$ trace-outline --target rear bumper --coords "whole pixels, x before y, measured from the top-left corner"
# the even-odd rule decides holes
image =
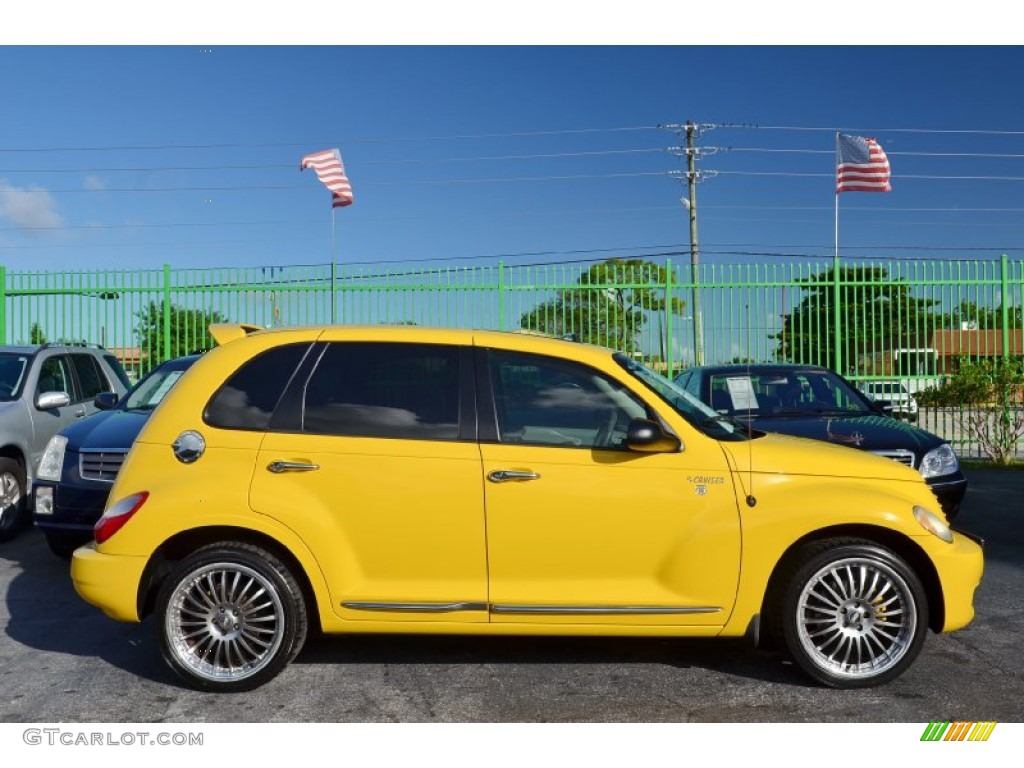
[[[81,598],[115,620],[129,622],[139,622],[138,601],[138,590],[147,562],[147,557],[103,554],[97,551],[95,544],[88,544],[74,551],[71,564],[71,575],[74,587]]]

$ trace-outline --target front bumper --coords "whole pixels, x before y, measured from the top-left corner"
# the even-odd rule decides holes
[[[46,532],[85,534],[91,535],[95,524],[102,514],[112,486],[108,483],[84,482],[78,484],[66,482],[57,483],[37,480],[33,488],[34,503],[40,488],[52,488],[53,498],[53,514],[39,514],[40,505],[35,502],[33,518],[36,526]]]
[[[961,472],[955,474],[926,479],[927,484],[938,500],[948,520],[955,518],[959,512],[960,506],[967,489],[967,481]]]
[[[984,569],[983,550],[979,539],[955,530],[952,544],[931,548],[929,553],[936,568],[941,585],[944,602],[944,622],[941,632],[951,632],[967,626],[973,619],[975,614],[973,602],[975,592],[980,583]]]

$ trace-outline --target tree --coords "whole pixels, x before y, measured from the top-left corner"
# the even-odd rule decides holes
[[[30,344],[35,345],[42,345],[47,343],[47,337],[38,322],[34,322],[30,329]]]
[[[1014,460],[1018,441],[1024,436],[1024,410],[1021,405],[1024,388],[1024,360],[1017,358],[987,358],[978,360],[962,360],[958,371],[944,386],[930,388],[919,394],[918,399],[923,404],[952,408],[961,429],[974,437],[985,454],[999,464],[1008,465]]]
[[[152,365],[198,351],[212,348],[215,342],[209,332],[209,324],[227,322],[226,318],[218,311],[198,309],[187,309],[174,305],[169,308],[167,329],[169,342],[169,355],[165,353],[165,323],[163,303],[150,302],[148,306],[136,313],[139,322],[135,329],[138,336],[140,348]]]
[[[977,305],[976,303],[964,300],[954,310],[941,316],[940,327],[955,329],[963,327],[986,330],[1004,328],[1002,306],[992,308]],[[1008,307],[1009,328],[1020,328],[1024,323],[1024,314],[1021,307]]]
[[[793,311],[783,316],[783,329],[771,338],[778,340],[777,359],[836,368],[836,348],[835,284],[837,276],[840,285],[838,311],[840,342],[843,362],[849,367],[860,354],[902,348],[926,346],[939,319],[929,311],[936,301],[911,297],[909,286],[897,279],[891,279],[883,267],[843,267],[837,273],[832,268],[799,281],[803,286],[804,297]]]
[[[682,313],[686,303],[677,297],[667,298],[665,289],[669,276],[665,267],[639,259],[611,259],[592,266],[580,276],[575,287],[560,290],[554,299],[543,303],[521,316],[520,323],[521,328],[558,336],[573,335],[581,341],[633,353],[639,349],[639,336],[647,320],[646,312],[663,312]]]

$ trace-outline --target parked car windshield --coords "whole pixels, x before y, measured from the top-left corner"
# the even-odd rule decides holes
[[[0,353],[0,401],[9,401],[15,399],[21,388],[27,368],[28,360],[27,356],[20,354]]]
[[[746,416],[756,411],[758,418],[767,418],[810,415],[877,415],[869,403],[840,377],[830,371],[821,369],[803,369],[760,371],[754,369],[748,372],[717,373],[711,376],[710,385],[711,400],[717,411]]]
[[[125,398],[123,408],[127,410],[151,410],[156,408],[159,403],[186,371],[181,369],[163,369],[157,368],[139,382],[133,390]]]
[[[728,417],[717,412],[667,378],[622,353],[616,353],[612,358],[630,374],[639,380],[673,408],[698,429],[713,438],[723,440],[746,440],[749,435]]]

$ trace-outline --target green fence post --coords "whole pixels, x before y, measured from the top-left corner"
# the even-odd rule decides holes
[[[6,327],[6,302],[7,298],[6,279],[6,270],[5,266],[0,265],[0,343],[7,344]]]
[[[1009,299],[1010,295],[1009,274],[1009,262],[1007,254],[1002,254],[1000,262],[1000,295],[1002,335],[1002,355],[1003,361],[1009,359],[1010,355],[1010,324]]]
[[[665,284],[665,306],[663,309],[663,315],[665,323],[665,334],[664,338],[665,348],[665,358],[666,370],[665,374],[667,378],[673,378],[674,368],[674,364],[672,344],[672,319],[674,315],[673,311],[672,296],[672,264],[671,259],[666,259],[665,270],[666,277]]]
[[[840,325],[841,321],[840,298],[841,291],[840,268],[840,258],[837,253],[833,259],[833,320],[834,328],[833,339],[834,347],[833,370],[843,375],[842,364],[842,337]]]
[[[503,331],[507,330],[506,320],[505,305],[506,296],[505,291],[505,267],[503,262],[499,260],[498,265],[498,329]]]
[[[163,332],[163,360],[171,360],[171,294],[170,265],[165,263],[163,266],[163,314],[162,318]]]

